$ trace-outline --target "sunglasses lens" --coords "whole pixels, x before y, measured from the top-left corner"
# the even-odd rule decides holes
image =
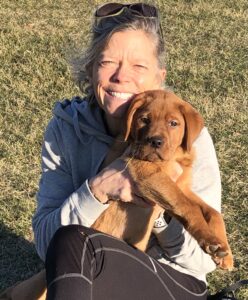
[[[145,17],[158,17],[158,12],[156,7],[151,5],[139,3],[135,4],[130,5],[130,9],[139,13],[139,15],[141,15]]]
[[[117,13],[122,9],[124,5],[123,4],[115,3],[109,3],[107,4],[102,6],[96,10],[95,17],[104,17],[113,15]]]
[[[135,14],[146,17],[158,17],[158,12],[156,7],[151,5],[141,3],[129,4],[112,3],[108,3],[98,8],[95,14],[95,17],[105,17],[117,14],[119,12],[125,7],[129,9]]]

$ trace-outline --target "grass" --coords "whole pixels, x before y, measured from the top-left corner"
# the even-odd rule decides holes
[[[74,49],[84,47],[88,39],[92,10],[102,1],[90,1],[42,0],[38,2],[34,0],[0,0],[0,38],[1,42],[0,55],[1,62],[0,77],[1,92],[0,97],[0,186],[1,190],[0,199],[0,290],[17,281],[28,277],[44,266],[36,255],[32,241],[31,218],[36,206],[35,199],[40,173],[40,151],[44,129],[51,116],[52,107],[57,100],[80,94],[72,80],[66,59]],[[248,187],[247,189],[248,140],[247,136],[248,128],[247,78],[248,46],[247,27],[248,5],[246,0],[231,1],[227,0],[214,1],[192,0],[157,0],[156,4],[160,7],[167,48],[167,83],[183,98],[188,100],[201,111],[214,140],[220,165],[223,187],[223,212],[232,249],[235,256],[235,269],[231,272],[216,271],[208,276],[211,290],[215,291],[237,280],[248,278],[247,251],[248,238],[247,227]],[[242,289],[237,294],[238,299],[248,299],[248,290]]]

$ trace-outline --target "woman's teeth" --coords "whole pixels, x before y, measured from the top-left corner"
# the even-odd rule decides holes
[[[134,96],[134,94],[132,93],[122,93],[118,92],[108,91],[109,94],[114,97],[120,98],[124,100],[128,100]]]

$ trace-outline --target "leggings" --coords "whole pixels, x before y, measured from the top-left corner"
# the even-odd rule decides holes
[[[207,295],[206,284],[191,276],[177,271],[169,266],[160,263],[146,254],[136,249],[122,241],[92,229],[77,225],[70,225],[61,228],[56,232],[49,246],[46,259],[47,295],[47,300],[140,300],[164,300],[168,299],[179,300],[207,300]]]

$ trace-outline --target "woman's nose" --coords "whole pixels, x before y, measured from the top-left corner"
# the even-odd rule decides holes
[[[121,83],[122,82],[128,82],[130,79],[130,70],[128,70],[128,67],[123,64],[120,64],[113,74],[111,78],[112,81],[115,82]]]

